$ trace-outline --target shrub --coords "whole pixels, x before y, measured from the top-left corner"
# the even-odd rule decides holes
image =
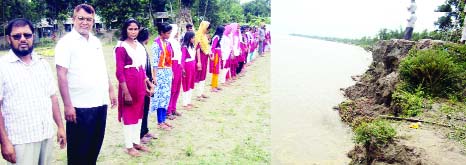
[[[384,146],[384,145],[393,140],[393,139],[396,135],[396,132],[394,128],[390,126],[390,125],[387,121],[383,120],[374,120],[373,122],[365,123],[365,122],[360,124],[355,130],[355,134],[354,141],[359,144],[368,145],[374,145],[380,147]]]
[[[414,93],[409,92],[404,89],[406,88],[403,82],[396,87],[396,88],[392,95],[393,104],[397,107],[400,108],[402,116],[413,117],[418,115],[423,112],[422,111],[424,99],[424,92],[419,88],[416,89]]]
[[[381,149],[383,147],[393,140],[396,135],[396,132],[394,128],[390,126],[389,122],[382,120],[375,120],[372,122],[367,123],[365,122],[361,123],[355,130],[354,141],[359,144],[363,144],[365,151],[365,155],[367,164],[372,164],[373,160],[375,159],[377,154]]]
[[[433,96],[445,97],[452,93],[456,93],[464,88],[463,84],[464,76],[461,69],[461,65],[456,64],[454,59],[450,55],[447,51],[438,49],[430,49],[428,50],[420,50],[414,51],[400,63],[400,73],[401,79],[405,81],[412,87],[420,87],[424,89],[427,93]]]

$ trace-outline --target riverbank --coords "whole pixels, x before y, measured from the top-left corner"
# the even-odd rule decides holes
[[[427,88],[417,89],[414,94],[405,91],[406,81],[400,75],[400,65],[409,55],[411,50],[420,50],[437,49],[437,46],[449,46],[443,50],[453,52],[457,50],[463,50],[464,45],[450,45],[442,41],[422,40],[417,42],[402,40],[379,41],[373,48],[373,62],[367,71],[362,76],[356,76],[352,78],[358,82],[354,85],[343,90],[348,100],[340,104],[339,111],[342,120],[347,123],[355,129],[363,123],[371,123],[372,121],[394,117],[403,118],[399,121],[389,120],[389,125],[396,130],[396,136],[377,150],[369,151],[374,153],[375,162],[410,164],[461,164],[466,161],[466,145],[465,141],[466,113],[465,102],[461,101],[461,90],[456,98],[452,92],[449,98],[433,97],[422,92]],[[349,154],[355,164],[366,163],[366,152],[362,145],[358,145]],[[405,119],[413,119],[419,122],[410,122]],[[461,52],[458,58],[461,60]]]

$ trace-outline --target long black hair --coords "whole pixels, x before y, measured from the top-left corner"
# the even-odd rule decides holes
[[[139,29],[140,27],[140,26],[139,22],[132,18],[128,19],[127,21],[125,21],[121,30],[121,32],[120,41],[124,41],[128,38],[127,29],[129,27],[131,23],[135,23],[138,27]]]
[[[225,29],[223,25],[219,25],[216,29],[216,30],[213,37],[211,41],[211,45],[213,41],[213,38],[216,36],[220,37],[219,38],[218,43],[217,42],[216,48],[220,47],[221,46],[220,43],[221,40]]]
[[[149,38],[149,32],[147,28],[141,28],[138,34],[137,39],[140,43],[144,42],[145,41]]]
[[[193,48],[194,46],[194,44],[190,42],[193,37],[194,39],[195,34],[194,32],[188,31],[187,31],[184,36],[182,46],[185,46],[189,48]]]

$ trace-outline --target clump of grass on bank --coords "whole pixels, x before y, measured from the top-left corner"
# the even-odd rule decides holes
[[[366,157],[366,161],[368,164],[372,163],[376,156],[378,152],[382,149],[388,144],[392,142],[396,135],[395,129],[387,121],[378,119],[371,122],[364,122],[359,125],[355,130],[354,141],[358,144],[363,145],[365,151]]]

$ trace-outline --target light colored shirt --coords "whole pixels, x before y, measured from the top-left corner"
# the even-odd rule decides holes
[[[220,40],[221,48],[222,56],[222,60],[227,60],[229,57],[231,53],[232,49],[232,42],[231,35],[223,35],[221,42]]]
[[[461,42],[466,40],[466,21],[462,22],[464,23],[463,26],[462,35],[460,40]],[[466,11],[466,8],[465,9]]]
[[[145,67],[147,58],[146,55],[146,49],[140,43],[136,41],[136,49],[135,49],[125,42],[121,41],[119,41],[116,46],[120,46],[120,45],[125,48],[125,50],[132,61],[132,64],[130,65],[125,66],[125,68],[130,67],[134,67],[138,69],[140,66]]]
[[[174,53],[174,56],[172,57],[172,61],[174,60],[178,60],[178,64],[181,64],[181,57],[182,55],[180,42],[178,41],[174,38],[170,38],[169,40],[168,38],[168,43],[169,41],[171,45]]]
[[[237,36],[233,36],[233,53],[235,57],[240,55],[241,51],[240,53],[240,48],[239,43],[240,45],[240,38],[242,37]]]
[[[98,38],[91,34],[89,34],[89,38],[88,40],[82,36],[76,31],[73,29],[70,33],[66,34],[57,44],[55,48],[55,64],[68,69],[67,77],[69,90],[71,101],[73,106],[79,108],[91,108],[109,104],[109,89],[108,76],[101,43]]]
[[[411,13],[415,12],[417,8],[417,6],[415,2],[412,2],[408,8],[408,11]]]
[[[52,71],[48,62],[33,53],[31,63],[27,64],[22,61],[10,50],[7,55],[0,58],[0,100],[3,100],[3,104],[1,107],[1,112],[4,119],[5,126],[8,137],[13,145],[37,142],[50,138],[55,134],[53,117],[51,96],[56,94],[56,82],[53,77]]]
[[[261,41],[265,40],[265,30],[263,28],[259,28],[258,32],[259,31],[258,35],[259,33],[259,40]]]
[[[415,23],[417,19],[417,16],[415,14],[411,14],[411,16],[408,20],[408,25],[406,26],[410,27],[414,27]]]
[[[190,58],[186,58],[186,62],[190,62],[195,60],[196,53],[196,49],[194,47],[190,48],[192,47],[188,47],[187,49],[190,56]]]

